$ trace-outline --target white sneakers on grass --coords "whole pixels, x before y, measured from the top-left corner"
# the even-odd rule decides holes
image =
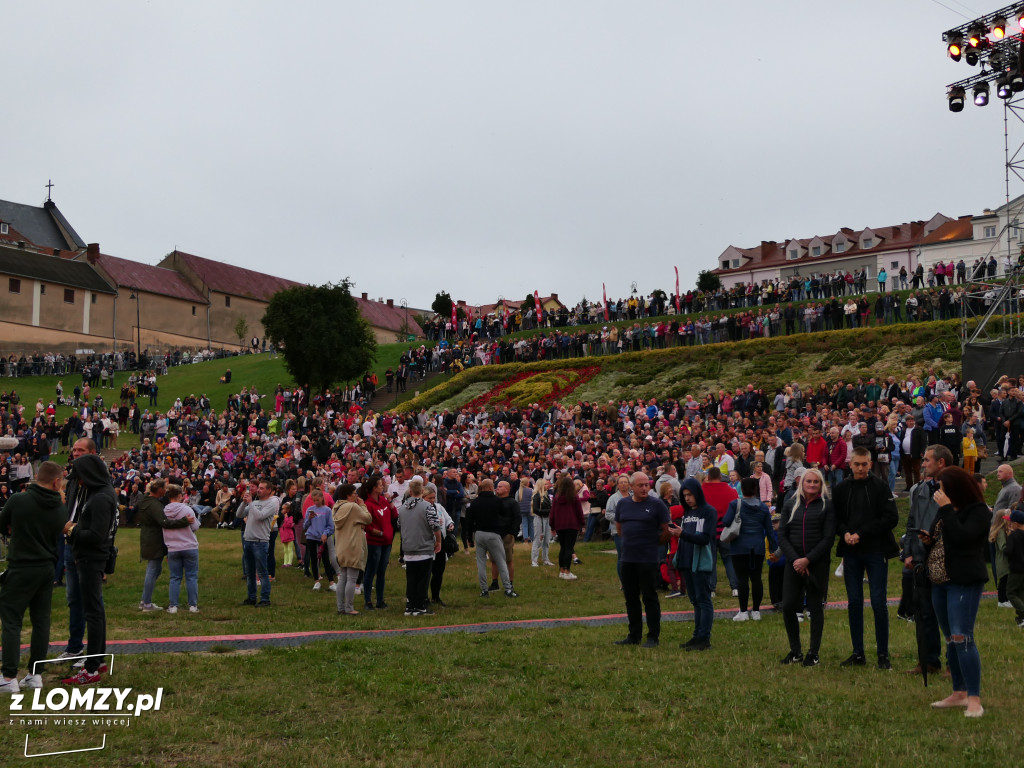
[[[749,617],[748,612],[744,611],[738,611],[736,615],[732,618],[734,622],[743,622],[747,621]]]

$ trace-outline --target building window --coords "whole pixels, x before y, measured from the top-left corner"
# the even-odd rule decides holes
[[[895,269],[894,270],[899,268],[899,262],[897,261],[892,261],[891,264],[891,269]]]
[[[0,223],[0,234],[5,235],[9,234],[9,225],[6,223]]]
[[[90,297],[90,303],[92,304],[96,304],[97,302],[97,295],[93,292]]]
[[[867,249],[872,248],[874,243],[873,238],[865,238],[863,241],[862,248]]]
[[[196,307],[192,305],[191,310],[192,316],[196,316]]]
[[[9,278],[9,292],[12,293],[19,294],[21,290],[21,283],[20,279],[14,278]]]
[[[722,269],[729,269],[729,261],[727,260],[722,262]]]
[[[44,284],[40,284],[40,295],[45,295],[46,291],[46,285]]]
[[[996,226],[984,226],[984,238],[994,238],[996,235]]]
[[[789,252],[789,257],[792,261],[793,260],[797,259],[799,255],[797,249],[791,249]]]
[[[740,264],[740,263],[739,259],[733,259],[732,262],[732,267],[734,268],[738,268]]]
[[[74,304],[75,300],[75,293],[74,289],[66,288],[64,291],[64,303]]]
[[[845,242],[837,242],[834,246],[834,251],[837,253],[843,253],[845,250]]]
[[[821,255],[821,247],[817,246],[816,246],[812,248],[812,255],[813,257],[817,257]]]
[[[231,297],[229,296],[225,296],[225,307],[230,307],[231,305]]]

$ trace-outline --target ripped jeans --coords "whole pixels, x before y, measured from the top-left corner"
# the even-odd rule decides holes
[[[939,627],[946,640],[946,657],[952,680],[953,690],[957,692],[966,691],[968,696],[980,696],[981,668],[980,655],[974,641],[973,633],[983,587],[982,583],[964,585],[949,583],[932,586],[932,601]]]

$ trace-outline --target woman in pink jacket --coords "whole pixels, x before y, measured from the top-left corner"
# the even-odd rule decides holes
[[[180,590],[183,574],[185,580],[189,611],[198,614],[198,541],[194,532],[200,527],[200,519],[188,505],[183,502],[183,492],[181,487],[176,485],[168,485],[166,495],[168,502],[163,512],[169,520],[191,516],[195,519],[190,526],[173,529],[163,528],[164,543],[167,548],[167,556],[170,573],[168,615],[177,613]]]

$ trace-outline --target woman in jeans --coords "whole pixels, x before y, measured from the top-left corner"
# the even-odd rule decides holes
[[[198,542],[195,532],[200,526],[200,520],[191,507],[183,502],[184,496],[182,487],[174,485],[168,485],[166,495],[168,502],[163,512],[169,521],[192,517],[192,523],[186,527],[172,529],[168,528],[163,529],[164,543],[167,549],[167,557],[170,574],[169,587],[169,601],[167,613],[172,614],[177,613],[182,579],[184,577],[189,608],[190,613],[198,613]]]
[[[794,495],[783,507],[778,535],[779,545],[786,559],[782,596],[784,621],[791,652],[781,660],[783,664],[802,663],[808,667],[817,666],[824,621],[824,603],[826,599],[830,568],[830,553],[836,535],[837,521],[821,471],[810,468],[803,473]],[[811,628],[809,649],[806,657],[802,654],[797,613],[803,610],[805,594]]]
[[[551,507],[551,502],[548,492],[548,481],[541,477],[536,483],[531,499],[531,514],[534,518],[533,525],[533,535],[531,551],[531,565],[535,567],[539,565],[537,557],[542,557],[543,565],[553,565],[549,559],[549,549],[551,541],[551,529],[549,519]]]
[[[560,547],[559,558],[559,578],[565,580],[574,580],[578,577],[571,572],[574,548],[577,538],[585,522],[581,500],[577,494],[573,479],[567,474],[563,474],[556,482],[550,517],[550,527],[556,531]]]
[[[365,528],[367,544],[367,554],[363,585],[363,592],[366,610],[381,609],[388,607],[384,598],[385,574],[388,566],[398,515],[397,508],[385,497],[386,485],[381,474],[374,474],[360,487],[358,492],[372,518]],[[373,588],[376,583],[376,606],[373,602]]]
[[[946,582],[932,584],[932,600],[939,626],[946,640],[946,658],[952,681],[953,693],[945,699],[932,703],[933,709],[966,708],[966,717],[981,717],[984,712],[980,699],[981,665],[980,655],[974,641],[974,627],[981,595],[988,576],[985,560],[985,552],[991,517],[991,513],[983,498],[981,490],[970,474],[958,467],[948,467],[938,474],[939,488],[932,497],[939,508],[935,526],[928,534],[919,534],[927,549],[933,547],[939,536],[938,529],[941,524],[941,538],[945,554]]]
[[[733,621],[760,620],[760,608],[763,597],[762,569],[765,556],[765,542],[767,538],[773,552],[777,548],[776,535],[772,525],[770,510],[759,498],[759,481],[752,476],[740,480],[742,497],[731,502],[722,524],[727,527],[733,523],[738,513],[741,519],[739,535],[730,544],[732,563],[738,580],[739,602],[739,612],[734,616]],[[752,610],[748,613],[748,598],[752,598]]]

